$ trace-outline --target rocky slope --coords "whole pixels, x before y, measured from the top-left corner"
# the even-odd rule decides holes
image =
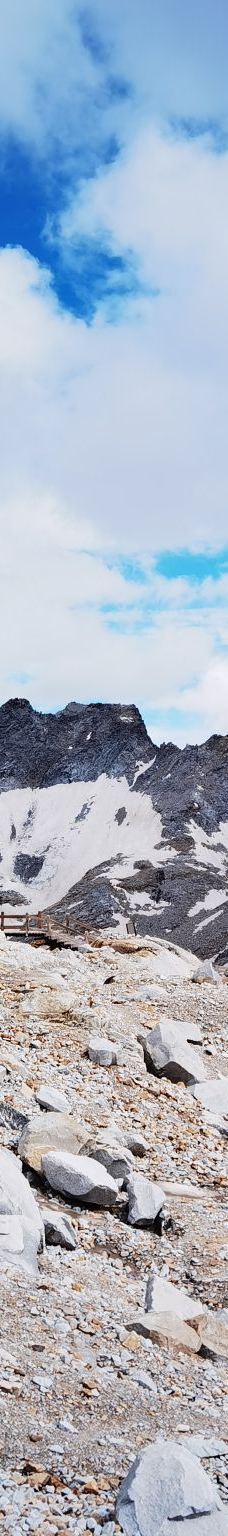
[[[147,1536],[171,1530],[201,1536],[228,1536],[227,1419],[228,1292],[227,1285],[227,1127],[228,1121],[227,982],[218,976],[215,983],[194,980],[198,968],[191,955],[159,941],[100,935],[94,943],[79,942],[78,952],[38,950],[0,938],[0,1275],[1,1297],[0,1385],[0,1526],[11,1536],[84,1536],[119,1536],[120,1529]],[[153,1057],[153,1034],[157,1050],[158,1030],[166,1044],[162,1067],[147,1071],[145,1040]],[[136,1457],[139,1477],[143,1474],[143,1509],[139,1486],[121,1486]],[[143,1459],[146,1445],[153,1463],[153,1500],[150,1495],[152,1473]],[[213,1093],[213,1111],[204,1108],[205,1089]],[[133,1528],[130,1522],[129,1497],[137,1502]],[[192,1078],[188,1078],[190,1049]]]
[[[201,955],[227,954],[228,812],[228,738],[213,737],[204,745],[180,750],[171,744],[154,746],[136,708],[101,704],[85,706],[72,703],[55,715],[43,715],[34,711],[26,700],[11,700],[0,709],[0,904],[35,911],[43,908],[54,909],[62,921],[67,914],[72,930],[111,925],[125,931],[129,920],[136,925],[137,932],[155,934],[171,938]]]

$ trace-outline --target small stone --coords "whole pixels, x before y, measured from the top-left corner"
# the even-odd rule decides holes
[[[128,1195],[128,1221],[131,1226],[153,1226],[165,1203],[165,1196],[161,1187],[144,1176],[133,1171],[128,1177],[125,1183]]]
[[[41,1084],[36,1090],[35,1097],[40,1107],[48,1111],[67,1113],[69,1109],[69,1104],[66,1095],[50,1084],[50,1085]]]
[[[88,1045],[88,1051],[89,1059],[95,1064],[106,1066],[116,1065],[118,1061],[118,1049],[114,1042],[102,1037],[94,1036],[90,1038]]]

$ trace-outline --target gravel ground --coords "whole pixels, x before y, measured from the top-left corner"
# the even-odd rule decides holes
[[[143,1308],[147,1280],[153,1266],[216,1313],[228,1306],[227,1143],[186,1087],[148,1075],[137,1033],[159,1021],[159,1014],[200,1024],[202,1032],[202,1060],[209,1078],[228,1074],[227,1014],[228,994],[226,982],[194,984],[195,961],[153,941],[122,944],[107,938],[99,947],[95,941],[77,953],[36,949],[0,940],[0,1144],[16,1151],[22,1126],[37,1109],[35,1094],[41,1081],[64,1092],[75,1115],[92,1134],[113,1124],[121,1134],[132,1131],[142,1134],[146,1144],[145,1158],[134,1158],[137,1169],[161,1183],[166,1195],[166,1218],[162,1233],[130,1227],[117,1213],[79,1208],[50,1192],[41,1176],[29,1175],[40,1206],[71,1215],[77,1246],[73,1253],[51,1245],[40,1258],[38,1279],[19,1270],[1,1269],[0,1412],[0,1528],[15,1535],[34,1531],[39,1536],[66,1536],[66,1532],[101,1531],[105,1524],[107,1536],[115,1532],[115,1496],[119,1482],[141,1445],[158,1434],[211,1437],[210,1456],[203,1461],[218,1482],[223,1501],[228,1501],[226,1454],[215,1455],[216,1441],[228,1440],[226,1359],[185,1353],[141,1337],[134,1326],[138,1308]],[[86,1053],[90,1034],[106,1035],[118,1044],[118,1065],[106,1068],[91,1064]],[[143,987],[156,982],[165,990],[162,1002],[145,1002],[136,996]]]

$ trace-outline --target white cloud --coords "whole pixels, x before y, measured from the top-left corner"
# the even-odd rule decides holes
[[[198,612],[198,589],[185,582],[167,582],[155,572],[148,558],[148,586],[127,580],[111,562],[117,548],[160,546],[170,528],[154,493],[161,480],[161,459],[156,436],[148,431],[152,420],[151,390],[155,389],[148,364],[148,332],[134,327],[108,328],[102,320],[90,329],[59,309],[48,280],[35,262],[19,251],[7,251],[0,254],[0,309],[1,313],[0,392],[2,443],[0,474],[1,514],[1,621],[5,642],[5,670],[2,676],[2,698],[16,692],[29,695],[36,706],[57,707],[71,697],[136,699],[144,709],[195,711],[197,735],[202,739],[217,718],[226,726],[225,694],[218,690],[214,647],[226,639],[226,578],[204,585],[205,614]],[[172,484],[170,449],[166,440],[167,514],[176,490],[176,537],[188,543],[197,537],[197,523],[190,514],[191,485],[188,489],[188,522],[178,521],[178,458],[176,462],[177,480]],[[129,622],[119,629],[109,627],[107,616],[98,609],[102,604],[123,605]],[[131,420],[130,395],[134,351],[138,361],[133,380],[134,413]],[[143,628],[145,602],[151,602],[152,623]],[[104,544],[110,551],[109,569],[101,552]],[[19,683],[23,673],[29,674],[29,682]],[[164,736],[164,716],[159,734]]]

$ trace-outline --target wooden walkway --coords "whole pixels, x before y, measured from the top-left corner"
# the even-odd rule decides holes
[[[49,913],[39,912],[35,914],[23,913],[16,911],[6,912],[2,909],[0,915],[0,928],[7,938],[23,941],[38,945],[45,944],[51,948],[56,946],[77,948],[78,940],[76,935],[69,932],[69,921],[67,918],[63,926],[58,927]]]

